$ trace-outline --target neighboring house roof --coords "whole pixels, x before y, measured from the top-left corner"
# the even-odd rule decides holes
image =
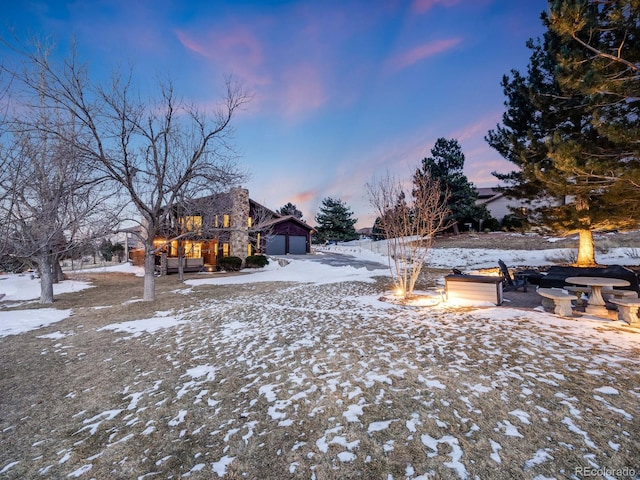
[[[502,192],[497,191],[497,189],[492,187],[484,187],[482,188],[476,188],[478,195],[477,204],[487,204],[492,202],[504,196]]]

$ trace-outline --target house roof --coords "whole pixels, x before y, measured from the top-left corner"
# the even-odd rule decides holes
[[[261,223],[258,227],[262,228],[266,228],[290,221],[292,221],[297,224],[310,231],[313,231],[313,228],[307,224],[307,223],[293,215],[282,216],[278,215],[278,216],[270,220]]]
[[[478,193],[477,204],[487,204],[492,202],[504,196],[504,194],[493,187],[485,187],[481,188],[476,188]]]
[[[249,197],[250,206],[254,209],[258,209],[266,212],[274,217],[282,217],[282,215],[274,211],[254,200],[250,198]]]

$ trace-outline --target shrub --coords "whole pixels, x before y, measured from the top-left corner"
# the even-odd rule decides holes
[[[263,255],[251,255],[246,258],[245,264],[247,268],[260,268],[264,267],[268,265],[269,261],[267,257]]]
[[[513,231],[511,232],[519,231],[523,233],[528,230],[530,230],[530,225],[527,219],[521,215],[512,214],[508,214],[503,217],[502,224],[502,229],[506,231]]]
[[[238,257],[232,256],[224,257],[218,260],[218,267],[223,270],[228,271],[240,271],[242,264],[242,259]]]
[[[496,219],[494,217],[490,217],[483,222],[483,228],[485,232],[488,228],[491,231],[496,231],[500,230],[500,222]]]

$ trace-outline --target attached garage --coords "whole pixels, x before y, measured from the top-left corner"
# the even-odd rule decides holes
[[[310,253],[311,237],[312,228],[301,220],[293,216],[276,217],[265,225],[262,236],[263,240],[263,251],[268,255],[285,255],[289,254],[304,255]]]

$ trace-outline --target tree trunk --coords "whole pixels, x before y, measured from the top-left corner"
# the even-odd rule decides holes
[[[38,266],[40,274],[41,291],[40,298],[40,304],[49,304],[53,303],[53,274],[51,257],[47,255],[44,255],[38,258]]]
[[[143,301],[155,301],[155,252],[152,246],[147,245],[145,249],[145,263],[144,282],[144,286]]]
[[[178,270],[179,280],[184,283],[184,260],[183,243],[181,239],[178,239],[177,245],[178,255]]]
[[[55,259],[53,263],[52,270],[53,268],[53,283],[56,284],[64,280],[64,274],[59,260]]]
[[[596,266],[595,255],[595,251],[593,237],[593,232],[590,230],[579,230],[579,243],[577,260],[574,266],[586,267]]]

